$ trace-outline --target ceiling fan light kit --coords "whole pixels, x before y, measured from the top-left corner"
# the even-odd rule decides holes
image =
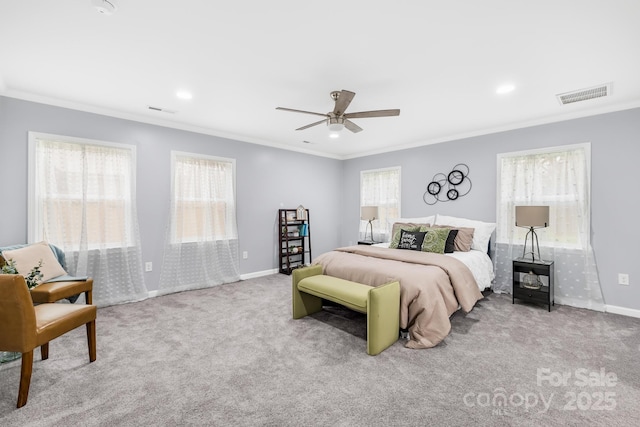
[[[330,131],[333,132],[338,132],[342,131],[344,127],[344,123],[345,119],[340,117],[330,117],[328,120],[327,125]]]
[[[286,111],[322,116],[326,118],[301,127],[295,130],[303,130],[321,124],[325,122],[331,133],[330,136],[335,138],[340,131],[345,127],[350,131],[354,133],[364,130],[349,119],[354,118],[362,118],[396,116],[400,114],[400,109],[377,110],[351,113],[345,113],[355,94],[354,92],[344,90],[340,91],[331,91],[330,96],[335,103],[334,110],[325,114],[282,107],[278,107],[275,109]]]

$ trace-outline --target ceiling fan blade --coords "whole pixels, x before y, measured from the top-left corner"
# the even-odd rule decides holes
[[[293,109],[282,107],[276,107],[277,110],[280,110],[294,112],[309,114],[316,115],[320,116],[327,117],[327,114],[323,114],[314,112],[305,111],[303,110]]]
[[[344,117],[348,119],[351,118],[363,118],[378,117],[395,116],[399,116],[401,110],[397,109],[390,109],[386,110],[379,110],[359,112],[350,113],[344,114]]]
[[[324,119],[317,122],[312,123],[308,125],[301,127],[297,129],[295,131],[302,130],[315,126],[319,124],[327,122],[326,121],[326,119]]]
[[[333,112],[336,116],[340,116],[344,114],[344,112],[348,107],[355,95],[355,93],[346,90],[342,90],[339,95],[334,108]]]
[[[345,119],[344,122],[344,126],[349,130],[354,133],[356,133],[361,131],[364,130],[357,125],[349,120]]]

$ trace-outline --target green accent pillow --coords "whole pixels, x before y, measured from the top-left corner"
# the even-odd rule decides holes
[[[408,226],[400,226],[402,227],[397,227],[394,233],[393,237],[389,246],[389,248],[392,248],[397,249],[399,244],[400,239],[402,230],[409,231],[407,232],[412,232],[427,231],[420,228],[425,228],[427,227],[415,226],[412,227]]]
[[[423,241],[422,247],[422,251],[435,253],[444,254],[447,239],[449,235],[450,228],[437,228],[421,227],[420,231],[428,231]]]

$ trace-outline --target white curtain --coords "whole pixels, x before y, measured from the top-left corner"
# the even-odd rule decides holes
[[[360,207],[365,206],[378,206],[378,219],[372,222],[373,230],[373,239],[376,241],[389,241],[390,227],[388,223],[389,219],[400,217],[401,173],[400,167],[382,169],[361,171],[360,190]],[[359,239],[364,239],[365,234],[368,221],[360,220]]]
[[[604,303],[598,277],[594,254],[590,244],[590,144],[571,145],[529,152],[509,153],[498,155],[499,181],[495,259],[496,267],[496,277],[494,291],[512,293],[512,260],[522,256],[526,230],[515,226],[515,205],[549,205],[549,227],[536,230],[538,235],[542,259],[555,261],[555,301],[562,304],[604,311]]]
[[[239,280],[238,245],[235,200],[235,160],[225,159],[187,153],[172,152],[172,188],[170,222],[167,230],[164,257],[160,280],[160,293],[167,293],[208,287]]]
[[[67,273],[76,276],[89,276],[93,278],[93,300],[96,305],[103,306],[142,299],[148,297],[143,275],[136,207],[135,178],[135,147],[121,144],[101,143],[74,138],[32,133],[30,140],[33,158],[31,176],[33,180],[30,214],[30,241],[45,240],[61,248],[65,254]]]

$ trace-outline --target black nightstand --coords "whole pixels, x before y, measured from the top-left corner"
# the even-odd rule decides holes
[[[541,260],[533,261],[521,258],[513,260],[513,282],[512,303],[515,303],[515,298],[529,302],[540,303],[548,305],[548,311],[551,312],[551,306],[554,305],[554,262]],[[536,283],[541,286],[535,290]]]

